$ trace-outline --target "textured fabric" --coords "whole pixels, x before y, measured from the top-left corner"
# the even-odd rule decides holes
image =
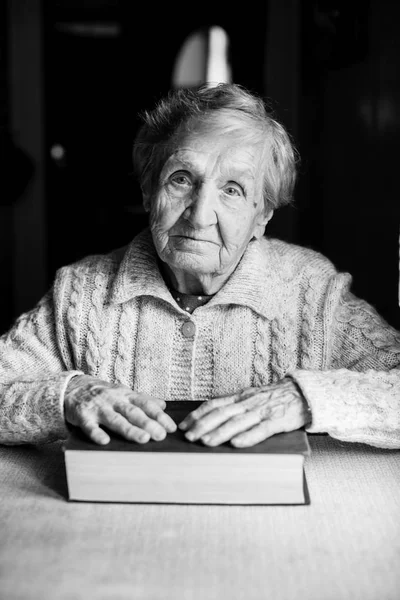
[[[400,447],[400,335],[379,317],[373,308],[350,293],[351,275],[338,273],[329,261],[316,252],[267,237],[250,243],[236,270],[220,291],[206,304],[198,308],[190,315],[176,303],[162,278],[149,231],[143,231],[128,247],[104,256],[92,256],[59,270],[53,288],[32,311],[22,316],[8,334],[0,339],[0,440],[4,443],[39,442],[53,440],[67,434],[63,413],[63,395],[70,378],[80,372],[129,386],[136,390],[169,400],[203,400],[276,381],[290,374],[299,385],[312,410],[311,432],[325,431],[338,438],[391,448]],[[182,333],[182,326],[189,318],[195,325],[195,335],[189,338]]]
[[[196,309],[208,303],[213,296],[214,295],[198,295],[184,294],[175,290],[170,288],[171,295],[177,303],[180,308],[181,308],[190,314]]]
[[[307,506],[262,506],[122,505],[67,502],[64,462],[58,444],[33,447],[0,448],[0,600],[177,600],[400,600],[400,452],[384,450],[358,444],[341,443],[327,436],[309,436],[311,456],[306,459],[306,471],[311,501]]]

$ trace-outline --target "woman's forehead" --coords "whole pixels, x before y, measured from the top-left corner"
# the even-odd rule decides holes
[[[174,167],[181,168],[193,169],[201,171],[213,171],[238,170],[250,177],[254,177],[258,166],[258,155],[257,148],[251,145],[235,144],[230,143],[225,140],[219,140],[214,136],[208,136],[207,138],[201,137],[196,137],[184,140],[180,146],[169,156],[164,166],[166,170]]]
[[[165,164],[169,163],[179,162],[191,164],[202,163],[207,160],[216,161],[222,164],[234,163],[254,165],[261,154],[260,144],[252,140],[244,139],[240,132],[228,132],[225,136],[215,132],[195,131],[180,137]]]

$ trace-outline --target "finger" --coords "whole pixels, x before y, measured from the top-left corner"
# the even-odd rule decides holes
[[[159,411],[158,413],[153,416],[166,430],[169,433],[176,431],[177,427],[176,423],[173,421],[172,417],[163,411]]]
[[[138,406],[150,417],[162,425],[168,433],[176,432],[177,427],[172,418],[164,412],[167,404],[164,400],[156,399],[144,394],[140,394],[142,400],[134,399],[129,400],[133,405]]]
[[[176,431],[177,426],[173,420],[168,414],[163,411],[162,405],[151,400],[140,406],[141,410],[148,416],[157,421],[166,431],[170,433]],[[165,405],[167,404],[163,401]]]
[[[150,434],[151,438],[157,441],[163,440],[166,436],[166,429],[161,424],[147,416],[141,408],[127,403],[119,403],[114,405],[114,410],[123,416],[129,423],[146,431]]]
[[[162,399],[151,396],[145,393],[131,391],[130,397],[130,401],[144,410],[147,411],[147,408],[152,409],[153,407],[157,407],[162,409],[166,409],[166,401]]]
[[[255,426],[250,429],[231,438],[231,444],[235,447],[241,448],[254,446],[282,430],[279,426],[276,421],[263,421],[263,422]]]
[[[96,422],[87,420],[82,420],[79,424],[80,429],[84,432],[87,437],[97,444],[101,445],[105,445],[109,443],[110,439],[109,435],[103,430],[99,426]]]
[[[201,436],[201,440],[205,445],[213,447],[229,441],[235,436],[252,428],[260,423],[260,416],[254,411],[236,415],[232,417],[224,423],[207,434]]]
[[[246,388],[242,390],[242,391],[235,395],[235,402],[241,402],[248,399],[253,397],[259,394],[262,388],[258,387],[249,387],[251,388]]]
[[[101,414],[101,424],[130,441],[141,443],[145,443],[149,441],[150,437],[150,433],[131,423],[123,416],[119,413],[110,408],[104,409]]]
[[[234,403],[216,408],[205,415],[198,420],[196,420],[190,429],[184,434],[189,441],[194,441],[213,431],[231,418],[246,411],[242,405]]]
[[[196,421],[200,419],[215,409],[235,403],[236,394],[231,396],[228,396],[219,398],[215,398],[211,400],[206,401],[184,418],[178,426],[181,430],[185,431],[194,425]]]

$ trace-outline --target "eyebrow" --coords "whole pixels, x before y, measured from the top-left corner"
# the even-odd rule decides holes
[[[227,170],[229,171],[229,175],[233,175],[235,177],[240,178],[244,178],[248,180],[250,179],[253,180],[255,179],[255,173],[252,169],[248,168],[242,169],[236,167],[232,167],[234,168]],[[225,169],[221,172],[225,173]]]
[[[176,156],[171,156],[167,161],[163,167],[168,168],[172,166],[176,163],[180,163],[179,164],[188,168],[195,169],[196,165],[189,161],[178,157],[175,155]]]
[[[255,169],[250,167],[246,167],[242,169],[236,164],[232,164],[232,166],[221,168],[221,174],[224,175],[228,170],[229,176],[236,178],[243,178],[247,180],[255,180]],[[196,171],[198,166],[189,160],[180,157],[176,155],[172,155],[167,161],[164,166],[164,169],[168,169],[172,168],[176,165],[182,165],[182,167],[186,167],[187,169]]]

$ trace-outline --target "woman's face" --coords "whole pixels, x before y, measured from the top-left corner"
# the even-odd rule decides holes
[[[182,141],[177,151],[168,158],[161,171],[157,190],[145,205],[150,211],[150,225],[157,253],[173,272],[187,273],[193,276],[216,276],[228,278],[240,260],[248,243],[253,236],[260,237],[269,218],[265,216],[262,192],[262,173],[259,154],[256,147],[242,144],[239,136],[218,136],[214,134],[199,133],[187,135]]]

